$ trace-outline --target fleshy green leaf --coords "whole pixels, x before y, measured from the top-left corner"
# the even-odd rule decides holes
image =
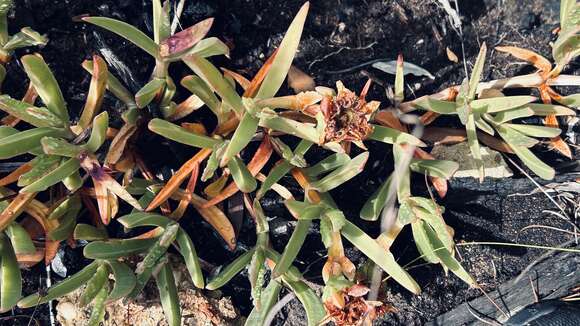
[[[199,77],[194,75],[184,77],[181,81],[181,85],[200,98],[210,109],[215,115],[219,117],[222,113],[220,108],[221,104],[219,100],[214,93],[203,80]]]
[[[251,192],[255,190],[257,186],[257,182],[243,162],[239,157],[235,156],[228,162],[228,168],[229,168],[234,181],[238,187],[241,191],[246,193]]]
[[[135,275],[128,265],[124,263],[113,260],[105,260],[104,262],[107,264],[114,277],[115,282],[113,288],[109,294],[106,302],[112,302],[118,300],[127,296],[131,292],[135,285],[136,281]]]
[[[495,123],[500,124],[516,119],[518,119],[532,116],[536,113],[528,106],[524,106],[526,107],[522,107],[504,111],[495,114],[492,118]]]
[[[360,216],[363,220],[372,221],[376,221],[387,202],[388,193],[391,185],[392,176],[388,177],[372,195],[368,198],[360,212]]]
[[[206,290],[215,290],[221,287],[227,283],[236,275],[242,271],[250,262],[252,258],[254,250],[253,249],[246,252],[237,258],[231,263],[222,270],[215,276],[214,276],[206,286]]]
[[[401,285],[416,295],[420,292],[420,287],[415,281],[396,261],[392,254],[381,247],[378,243],[350,221],[346,220],[344,225],[341,230],[341,234],[381,268]]]
[[[314,326],[319,325],[319,322],[325,317],[326,313],[323,305],[319,296],[310,288],[302,281],[296,281],[294,282],[290,281],[286,282],[290,288],[296,295],[299,300],[302,304],[306,312],[308,322],[308,326]]]
[[[72,292],[78,288],[86,284],[86,283],[94,274],[99,266],[99,262],[92,262],[77,273],[69,277],[55,285],[49,288],[45,295],[41,297],[38,293],[30,295],[22,299],[18,303],[18,307],[23,308],[29,308],[41,304],[43,304]]]
[[[0,98],[0,109],[11,115],[20,119],[36,127],[63,127],[64,124],[60,117],[57,116],[46,108],[44,107],[36,107],[27,103],[13,99],[6,95],[2,95]]]
[[[19,223],[13,222],[6,228],[5,233],[9,238],[15,253],[18,254],[31,254],[37,251],[29,234]]]
[[[467,95],[467,99],[470,101],[474,99],[477,92],[477,87],[481,78],[485,62],[485,58],[487,50],[486,44],[484,42],[481,47],[477,58],[472,70],[470,79],[469,80],[469,86]]]
[[[212,148],[221,142],[220,140],[191,132],[181,127],[169,122],[161,119],[152,119],[149,123],[148,127],[151,131],[164,137],[178,142],[184,144],[200,148]]]
[[[351,159],[347,154],[343,153],[335,153],[333,154],[318,162],[318,163],[311,167],[303,169],[303,172],[308,175],[315,177],[335,169],[344,165],[348,163]]]
[[[159,53],[159,46],[150,38],[145,34],[133,26],[124,22],[114,19],[103,17],[83,17],[82,20],[89,23],[93,24],[108,30],[122,37],[131,42],[145,51],[155,58],[157,58]]]
[[[424,110],[447,115],[456,114],[457,106],[455,102],[446,101],[434,99],[427,96],[418,99],[414,103],[414,105]]]
[[[245,111],[241,97],[237,94],[235,90],[226,80],[217,68],[211,64],[208,60],[197,55],[191,55],[182,59],[195,73],[195,74],[202,78],[205,82],[213,88],[216,92],[238,115],[242,115]]]
[[[501,136],[508,144],[512,145],[528,147],[532,147],[538,143],[539,141],[533,138],[529,137],[514,129],[510,127],[508,127],[504,124],[496,127],[498,131]]]
[[[474,115],[473,113],[469,113],[467,117],[466,128],[467,137],[470,150],[475,162],[478,171],[480,182],[482,182],[484,178],[484,167],[483,162],[481,157],[480,146],[477,137]]]
[[[68,124],[69,121],[69,117],[66,105],[60,88],[54,76],[48,66],[40,55],[24,55],[21,60],[26,73],[41,99],[48,109],[55,115],[59,117],[63,123]]]
[[[508,110],[520,107],[537,100],[537,98],[533,96],[508,96],[504,97],[499,97],[479,99],[475,100],[470,103],[471,108],[475,111],[481,113],[494,113]]]
[[[135,101],[138,107],[142,108],[148,105],[155,97],[166,85],[166,80],[158,78],[154,78],[140,89],[135,96]]]
[[[399,131],[395,129],[381,126],[377,125],[373,125],[373,131],[369,138],[370,139],[390,144],[401,144],[405,143],[416,146],[422,147],[426,146],[422,141],[411,135],[407,133]]]
[[[38,128],[23,131],[0,139],[0,159],[6,159],[26,153],[40,146],[41,145],[40,140],[44,137],[60,137],[67,136],[68,132],[62,129],[46,127]]]
[[[262,99],[274,97],[284,81],[289,70],[299,45],[300,40],[303,28],[309,8],[309,3],[307,1],[295,16],[279,46],[278,51],[274,59],[270,70],[264,79],[258,92],[255,97]]]
[[[49,137],[43,137],[41,141],[42,148],[45,154],[52,155],[74,158],[78,157],[83,150],[83,148],[79,146],[71,144],[67,141],[61,138]]]
[[[30,193],[43,191],[47,189],[51,186],[58,183],[78,170],[80,167],[79,161],[75,158],[70,158],[62,163],[56,169],[52,170],[41,178],[30,184],[24,188],[19,191],[25,193]]]
[[[109,271],[106,265],[101,262],[95,273],[88,282],[84,290],[79,299],[79,306],[83,307],[92,302],[108,280]]]
[[[427,238],[430,243],[432,248],[436,249],[433,253],[438,257],[442,264],[451,270],[455,274],[465,282],[471,286],[476,286],[477,284],[471,276],[461,265],[446,248],[443,243],[438,236],[430,226],[425,223],[422,223],[422,226],[426,234]]]
[[[246,112],[243,116],[239,124],[232,137],[230,142],[226,148],[224,154],[220,163],[220,166],[224,166],[231,158],[238,154],[241,150],[247,146],[253,137],[257,130],[259,119]]]
[[[90,152],[96,152],[106,140],[106,132],[108,127],[108,123],[109,117],[107,112],[105,111],[96,116],[93,120],[91,133],[90,137],[85,146]]]
[[[0,284],[0,312],[6,312],[15,306],[22,295],[22,279],[17,259],[12,246],[6,235],[0,235],[0,254],[1,258],[0,265],[0,273],[2,282]]]
[[[285,247],[282,255],[280,259],[276,265],[273,271],[274,278],[284,274],[289,268],[293,262],[296,258],[305,241],[310,226],[312,222],[306,219],[300,219],[297,223],[295,228],[288,242]]]
[[[431,176],[442,177],[440,178],[450,179],[454,173],[458,170],[459,164],[456,162],[444,160],[432,160],[412,159],[409,168],[414,171]]]
[[[351,160],[346,164],[335,170],[323,178],[311,184],[312,188],[321,192],[326,192],[335,188],[346,182],[363,171],[365,165],[368,159],[369,153],[367,152],[363,152]]]
[[[73,234],[73,238],[76,240],[94,241],[97,240],[106,240],[108,237],[106,230],[104,229],[97,228],[91,225],[80,223],[76,225]]]
[[[173,272],[169,263],[168,262],[164,262],[155,277],[161,303],[168,326],[177,326],[181,325],[181,313],[177,287]]]
[[[320,138],[318,133],[314,127],[305,124],[288,118],[282,117],[277,114],[272,110],[267,109],[263,109],[260,115],[259,126],[282,132],[313,142],[318,142]]]
[[[152,0],[153,14],[153,23],[154,41],[158,44],[167,38],[171,35],[171,30],[169,12],[169,2],[167,2],[163,5],[161,4],[161,0]]]
[[[561,134],[561,130],[559,128],[555,128],[542,126],[533,125],[515,124],[504,124],[504,126],[511,128],[523,134],[534,137],[545,137],[552,138],[557,136]]]
[[[157,240],[158,239],[153,238],[151,239],[124,239],[120,240],[118,239],[103,241],[93,241],[83,248],[83,254],[86,258],[93,259],[115,259],[125,257],[144,252],[150,249]]]
[[[547,165],[539,159],[527,148],[522,146],[512,145],[510,143],[510,146],[514,152],[526,166],[532,170],[535,174],[542,178],[546,180],[550,180],[554,178],[555,174],[555,170],[551,167]]]

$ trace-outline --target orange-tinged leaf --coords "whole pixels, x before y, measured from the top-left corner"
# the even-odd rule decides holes
[[[25,94],[22,99],[22,103],[23,102],[30,104],[34,104],[35,101],[38,96],[38,94],[32,83],[29,83],[28,88]],[[21,120],[13,116],[9,115],[5,117],[0,121],[0,125],[4,125],[13,127],[17,125]]]
[[[166,120],[170,121],[174,121],[183,118],[191,113],[205,105],[203,101],[196,95],[191,95],[185,100],[177,105],[174,112],[169,116],[166,117]]]
[[[570,148],[568,144],[559,136],[556,137],[549,140],[549,147],[565,156],[570,159],[572,159],[572,153]]]
[[[194,168],[191,173],[188,183],[186,187],[186,197],[180,200],[178,206],[170,215],[171,218],[178,220],[183,216],[190,202],[191,198],[191,194],[194,193],[197,182],[199,175],[199,162]]]
[[[108,225],[112,217],[111,211],[109,203],[109,198],[107,189],[103,183],[98,180],[93,179],[94,189],[99,211],[99,215],[103,224]]]
[[[399,119],[392,111],[387,110],[378,111],[374,118],[375,121],[384,126],[401,131],[406,132],[407,132],[407,128],[401,123]]]
[[[304,72],[292,64],[287,75],[288,84],[294,91],[297,94],[301,92],[314,90],[316,85],[314,79],[309,75]]]
[[[187,130],[197,134],[203,135],[207,135],[207,131],[205,127],[202,123],[189,123],[185,122],[181,124],[181,128],[182,127]]]
[[[110,140],[114,138],[119,132],[119,130],[115,128],[111,127],[108,127],[106,131],[106,135],[105,136],[107,140]]]
[[[233,226],[227,217],[218,207],[214,206],[208,206],[206,200],[192,193],[191,202],[192,204],[200,214],[218,233],[225,241],[228,246],[230,250],[234,250],[236,246],[236,240],[235,231]]]
[[[225,186],[229,177],[228,173],[223,175],[205,187],[204,192],[207,196],[207,197],[212,198],[218,196]]]
[[[239,123],[239,119],[232,112],[229,119],[225,122],[217,126],[214,132],[213,133],[217,135],[224,135],[224,136],[235,130]]]
[[[545,117],[544,124],[549,127],[558,128],[559,128],[559,124],[557,119],[555,115],[549,115]]]
[[[174,192],[178,190],[182,182],[190,175],[194,168],[211,154],[212,150],[211,149],[203,148],[189,160],[181,166],[179,170],[172,176],[166,184],[155,197],[146,209],[146,211],[150,211],[156,208],[168,199]]]
[[[447,180],[444,178],[432,176],[428,176],[430,180],[437,192],[440,198],[445,198],[448,188]],[[419,148],[415,148],[414,157],[426,160],[434,160],[435,158],[429,153]]]
[[[16,182],[21,175],[25,173],[26,173],[32,169],[32,165],[30,163],[26,163],[20,166],[9,174],[1,179],[0,180],[0,186],[5,186],[12,183]]]
[[[47,265],[49,265],[56,256],[60,243],[59,241],[46,241],[45,244],[45,251],[44,249],[45,258],[44,256],[46,266]]]
[[[37,193],[31,192],[33,193],[20,193],[15,196],[6,207],[0,214],[0,230],[5,230],[8,225],[12,222],[23,212],[25,208],[33,199]]]
[[[251,174],[253,176],[257,175],[268,161],[273,151],[273,149],[268,137],[264,137],[259,147],[249,163],[248,163],[247,167]],[[231,182],[221,193],[204,204],[203,208],[207,208],[213,206],[230,197],[239,191],[239,189],[235,183],[236,182]]]
[[[251,83],[249,80],[240,74],[231,70],[225,68],[221,68],[221,69],[224,73],[225,76],[229,76],[233,78],[244,90],[248,89]]]
[[[45,252],[44,248],[40,249],[37,248],[35,252],[31,254],[16,254],[16,257],[18,262],[21,267],[29,268],[35,265],[41,261],[45,258]]]
[[[105,166],[109,166],[113,165],[118,162],[122,155],[126,146],[127,142],[131,136],[135,133],[137,129],[137,125],[128,124],[124,124],[114,138],[111,143],[109,150],[105,159]]]
[[[427,112],[420,116],[419,121],[425,126],[430,124],[441,114],[431,111],[427,111]]]
[[[262,82],[268,73],[276,56],[278,50],[277,48],[267,60],[257,73],[252,80],[250,84],[243,94],[243,97],[254,97],[259,89]]]
[[[446,47],[446,51],[447,57],[451,62],[458,63],[459,61],[459,59],[455,53],[448,47]]]
[[[547,75],[551,70],[552,66],[549,60],[538,54],[532,51],[525,49],[513,46],[498,46],[494,48],[501,52],[507,53],[517,58],[525,61],[530,63],[539,70],[541,71],[543,76]]]
[[[78,124],[82,129],[86,129],[91,123],[95,115],[99,113],[106,89],[108,76],[108,70],[106,62],[99,55],[93,55],[93,71],[86,102],[80,118]]]

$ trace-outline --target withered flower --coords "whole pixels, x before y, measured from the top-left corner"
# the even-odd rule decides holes
[[[373,320],[385,314],[398,311],[393,306],[377,301],[368,301],[363,298],[369,292],[369,288],[361,284],[355,284],[348,288],[342,290],[336,295],[342,297],[337,301],[336,296],[330,300],[328,300],[324,303],[327,314],[326,318],[321,323],[322,325],[331,321],[338,326],[372,325]]]
[[[353,142],[358,146],[364,148],[362,141],[366,139],[371,133],[373,129],[369,122],[372,114],[378,109],[380,102],[376,101],[367,102],[365,98],[371,84],[370,78],[359,95],[346,88],[341,81],[336,82],[337,91],[337,95],[332,97],[328,96],[323,98],[320,105],[320,109],[323,114],[325,125],[324,133],[321,140],[323,144],[332,142],[343,143]]]

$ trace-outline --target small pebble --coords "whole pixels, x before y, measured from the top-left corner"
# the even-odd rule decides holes
[[[74,304],[70,302],[63,302],[58,304],[57,309],[59,314],[66,320],[71,321],[75,319],[77,315],[77,310]]]

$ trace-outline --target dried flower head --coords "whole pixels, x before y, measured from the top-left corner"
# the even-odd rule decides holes
[[[368,301],[363,298],[369,292],[369,288],[361,284],[356,284],[341,291],[336,295],[341,296],[339,302],[343,304],[338,305],[332,300],[326,301],[324,304],[327,311],[327,315],[323,322],[332,322],[337,325],[342,326],[369,325],[377,318],[387,313],[397,311],[393,306],[377,301]]]
[[[337,142],[335,143],[352,142],[362,147],[362,141],[366,139],[372,131],[372,127],[369,123],[371,116],[378,108],[380,103],[377,101],[366,102],[365,98],[371,84],[371,80],[368,80],[359,96],[345,87],[341,81],[336,82],[337,91],[337,95],[333,97],[324,97],[319,107],[324,115],[325,127],[322,143]]]

